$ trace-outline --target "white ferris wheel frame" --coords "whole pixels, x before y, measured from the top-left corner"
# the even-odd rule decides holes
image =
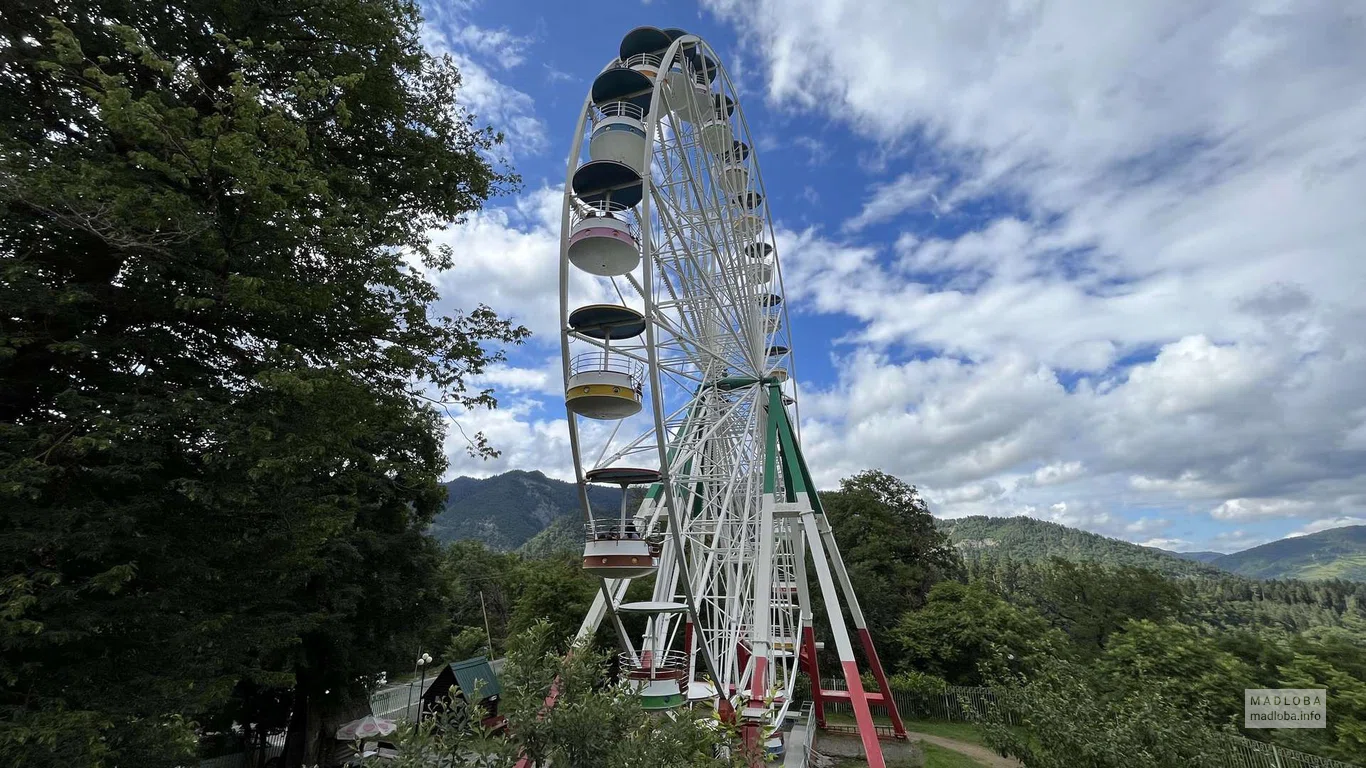
[[[687,611],[650,617],[638,651],[616,611],[633,579],[605,578],[578,637],[590,638],[603,620],[609,620],[625,655],[662,654],[682,639],[689,650],[689,681],[700,671],[717,689],[717,701],[741,700],[746,718],[779,722],[791,704],[800,667],[799,648],[809,641],[815,670],[811,596],[807,588],[806,559],[812,555],[838,647],[857,710],[870,760],[881,763],[839,604],[846,603],[868,651],[872,646],[845,570],[812,488],[786,505],[775,500],[775,474],[794,472],[776,465],[772,409],[793,405],[794,418],[782,417],[795,448],[799,421],[796,401],[779,395],[780,385],[796,394],[788,316],[770,206],[763,205],[761,228],[748,234],[748,242],[769,245],[771,275],[757,281],[743,248],[754,204],[733,205],[719,196],[735,194],[723,183],[722,152],[710,151],[700,126],[711,116],[689,91],[691,117],[679,112],[677,88],[668,78],[676,67],[690,78],[695,76],[685,49],[715,67],[720,99],[708,88],[727,123],[733,116],[738,132],[723,134],[729,142],[739,137],[747,148],[745,194],[768,199],[753,140],[733,84],[715,51],[701,38],[688,34],[676,37],[660,58],[645,119],[645,152],[637,226],[643,264],[622,278],[607,278],[623,305],[631,291],[641,301],[645,320],[644,343],[615,344],[575,332],[570,326],[572,269],[567,250],[577,204],[571,182],[584,157],[591,126],[598,118],[591,91],[583,102],[568,159],[562,214],[559,294],[563,376],[568,386],[575,342],[643,364],[648,375],[649,419],[639,433],[624,419],[609,429],[595,427],[598,455],[587,457],[578,414],[566,407],[579,501],[591,523],[585,472],[637,455],[654,453],[661,479],[635,514],[647,533],[666,534],[654,585],[655,603],[681,599]],[[773,598],[775,580],[794,591],[784,605]],[[723,390],[720,381],[747,379],[751,384]],[[773,376],[783,360],[784,383]]]

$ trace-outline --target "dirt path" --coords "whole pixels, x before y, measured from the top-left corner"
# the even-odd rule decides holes
[[[924,733],[911,731],[906,734],[912,740],[919,740],[960,753],[981,763],[989,768],[1021,768],[1022,764],[1017,760],[1000,756],[986,747],[962,741]]]

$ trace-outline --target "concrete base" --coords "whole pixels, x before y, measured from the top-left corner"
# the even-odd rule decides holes
[[[832,765],[843,766],[850,760],[864,759],[866,755],[861,741],[857,736],[817,732],[815,743],[815,755],[811,764],[815,768],[825,768]],[[918,742],[906,740],[884,740],[880,742],[884,757],[889,768],[923,768],[926,762],[926,756]]]

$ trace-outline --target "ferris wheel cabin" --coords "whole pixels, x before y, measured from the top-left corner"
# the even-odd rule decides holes
[[[643,185],[640,173],[627,164],[609,159],[589,160],[573,174],[572,185],[576,200],[567,251],[570,262],[583,271],[600,276],[621,276],[633,270],[640,261],[640,246],[632,220],[632,210],[643,198]]]
[[[566,388],[566,404],[571,411],[587,418],[609,420],[626,418],[639,412],[642,406],[644,367],[639,361],[611,352],[611,341],[637,337],[644,332],[646,321],[643,314],[631,308],[618,305],[596,304],[575,309],[569,316],[569,328],[584,337],[604,341],[603,349],[577,355],[571,362]]]
[[[584,475],[585,482],[620,485],[622,493],[620,507],[616,518],[591,517],[585,526],[586,538],[582,565],[588,573],[606,578],[633,578],[650,574],[656,570],[661,549],[657,541],[647,540],[628,516],[627,488],[633,485],[658,483],[662,474],[656,470],[628,467],[607,467],[591,470]]]

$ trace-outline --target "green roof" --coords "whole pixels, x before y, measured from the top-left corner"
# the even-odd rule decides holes
[[[462,694],[468,697],[477,692],[481,700],[500,695],[501,687],[495,674],[488,660],[483,657],[477,657],[451,664],[449,666],[456,679],[456,683]]]

